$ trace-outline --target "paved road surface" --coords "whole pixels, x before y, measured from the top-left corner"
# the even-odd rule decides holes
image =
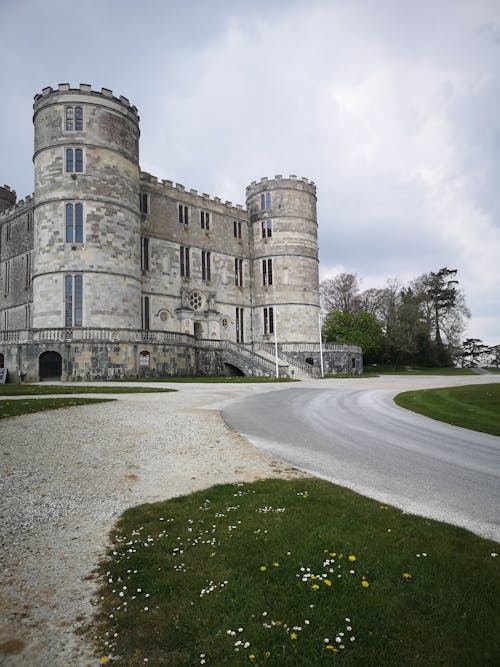
[[[465,527],[480,535],[500,541],[500,438],[447,425],[412,413],[396,406],[392,399],[398,391],[363,380],[350,384],[337,381],[334,388],[319,388],[318,382],[293,386],[289,389],[254,396],[225,405],[223,415],[228,424],[243,434],[256,445],[300,468],[374,498],[397,506],[405,510]],[[467,384],[476,381],[440,378],[440,381],[422,380],[425,385]],[[417,388],[415,378],[411,378],[409,386]]]

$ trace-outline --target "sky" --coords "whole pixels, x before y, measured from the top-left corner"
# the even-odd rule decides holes
[[[362,288],[383,287],[387,279],[399,279],[404,285],[421,274],[447,267],[455,270],[472,315],[465,336],[479,338],[489,345],[500,344],[500,0],[141,0],[88,0],[78,5],[57,0],[0,0],[0,184],[9,184],[21,198],[33,192],[33,148],[32,105],[34,95],[47,85],[91,83],[93,89],[108,88],[137,105],[141,119],[140,169],[244,206],[246,185],[265,176],[296,174],[315,181],[317,188],[321,280],[345,271],[358,274]]]

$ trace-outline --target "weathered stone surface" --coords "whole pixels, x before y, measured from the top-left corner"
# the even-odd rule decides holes
[[[139,171],[139,119],[136,108],[107,89],[96,92],[84,83],[78,89],[62,83],[57,90],[47,86],[34,100],[35,147],[34,151],[35,195],[16,204],[16,194],[6,186],[0,189],[0,343],[15,340],[18,348],[31,341],[22,354],[23,362],[14,362],[11,349],[4,352],[21,378],[38,376],[38,356],[42,351],[33,336],[18,337],[17,330],[52,330],[69,326],[96,329],[143,329],[189,335],[201,339],[253,343],[272,343],[276,334],[280,343],[319,343],[319,294],[316,189],[312,181],[294,176],[261,179],[246,188],[246,210],[239,206]],[[89,340],[85,338],[85,353],[76,349],[72,336],[63,356],[63,376],[68,379],[94,379],[136,372],[136,360],[129,348],[106,356],[102,351],[87,359]],[[202,349],[178,356],[178,347],[168,353],[154,348],[148,373],[159,374],[221,373],[227,360],[219,352]],[[83,206],[83,239],[68,238],[66,231],[66,205]],[[69,296],[65,287],[67,275],[82,281],[81,305],[76,291]],[[351,363],[348,357],[331,362],[332,368],[346,368]],[[246,362],[240,361],[246,373],[262,372]],[[264,317],[264,309],[272,309],[272,327]],[[263,275],[263,261],[272,272],[272,281]],[[73,167],[68,171],[66,151],[72,151]],[[76,162],[81,150],[82,161],[76,168]],[[77,110],[82,122],[76,125]]]

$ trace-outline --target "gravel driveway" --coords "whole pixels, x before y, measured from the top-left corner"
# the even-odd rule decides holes
[[[0,433],[0,665],[29,667],[70,665],[76,667],[99,664],[85,638],[74,633],[92,616],[91,600],[96,588],[92,574],[107,544],[109,531],[126,508],[142,503],[162,500],[220,483],[274,476],[290,477],[301,473],[254,446],[224,424],[219,411],[232,400],[259,393],[297,388],[345,388],[345,379],[295,384],[244,384],[240,385],[172,384],[178,393],[116,395],[113,402],[44,412],[1,421]],[[437,386],[447,386],[496,381],[495,377],[426,378],[421,376],[349,380],[349,386],[355,388],[379,387],[396,391]]]
[[[120,514],[128,507],[181,495],[219,483],[296,474],[292,469],[258,450],[224,424],[218,409],[228,401],[250,394],[279,389],[288,385],[211,385],[177,384],[178,393],[115,395],[116,401],[38,413],[1,421],[0,430],[0,665],[31,667],[69,665],[82,666],[98,664],[88,643],[74,632],[92,615],[91,598],[96,589],[92,573],[106,545],[109,532]]]

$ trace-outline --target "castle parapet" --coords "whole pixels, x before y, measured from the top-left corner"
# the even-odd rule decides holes
[[[304,191],[307,191],[316,196],[316,187],[314,181],[311,180],[305,177],[298,177],[293,174],[286,177],[277,174],[274,178],[263,177],[258,181],[252,181],[250,185],[246,187],[246,194],[247,200],[254,194],[267,190],[279,188],[292,188]]]
[[[89,84],[80,84],[78,88],[72,88],[69,83],[60,83],[56,89],[50,86],[43,88],[41,92],[34,97],[34,103],[33,107],[36,112],[42,106],[47,103],[49,98],[61,95],[71,97],[69,96],[81,95],[104,98],[110,100],[124,108],[134,115],[138,123],[139,117],[137,107],[131,104],[127,97],[113,95],[113,91],[104,87],[99,91],[93,90]]]
[[[241,204],[234,204],[230,201],[223,202],[220,197],[210,195],[206,193],[201,193],[197,190],[192,188],[188,189],[182,183],[175,183],[169,179],[160,179],[146,172],[140,171],[140,180],[141,186],[146,185],[157,186],[161,188],[160,192],[175,198],[178,197],[183,200],[188,200],[193,204],[202,208],[207,205],[208,201],[222,206],[230,211],[233,210],[235,215],[241,214],[245,209]]]

